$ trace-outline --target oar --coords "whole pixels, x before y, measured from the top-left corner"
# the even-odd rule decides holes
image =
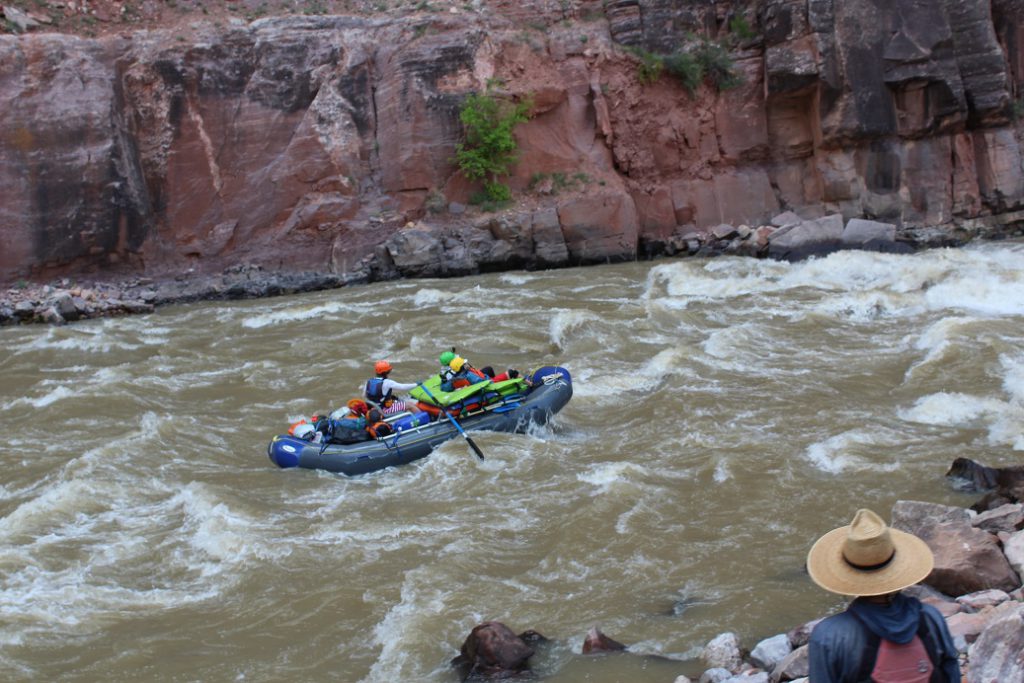
[[[468,443],[476,455],[480,460],[484,460],[484,456],[481,450],[469,436],[462,427],[437,399],[436,399],[425,385],[425,383],[421,383],[420,386],[429,397],[440,407],[442,412],[455,427]]]

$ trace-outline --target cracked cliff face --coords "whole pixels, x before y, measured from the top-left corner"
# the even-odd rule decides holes
[[[0,39],[0,281],[83,272],[165,275],[185,271],[216,272],[237,262],[348,274],[451,274],[511,266],[532,267],[629,259],[720,223],[757,225],[786,208],[810,217],[831,213],[880,218],[905,226],[953,225],[1022,209],[1024,195],[1020,130],[1015,118],[1024,63],[1024,8],[1018,0],[942,0],[936,3],[816,0],[713,1],[624,0],[620,2],[496,3],[489,13],[396,18],[280,17],[225,29],[158,30],[92,40],[53,34]],[[531,120],[515,129],[521,152],[509,180],[518,201],[507,214],[446,213],[449,202],[466,203],[474,189],[452,162],[462,132],[457,113],[466,94],[489,86],[502,96],[532,101]],[[694,33],[727,43],[743,84],[720,93],[706,83],[690,93],[668,75],[644,85],[628,47],[665,53]],[[741,16],[754,35],[734,36],[730,28]]]

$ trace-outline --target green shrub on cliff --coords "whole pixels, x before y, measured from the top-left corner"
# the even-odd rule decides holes
[[[757,35],[746,18],[743,14],[734,16],[728,23],[728,26],[731,38],[738,42],[743,42],[753,38]]]
[[[516,125],[528,119],[529,102],[510,103],[499,99],[488,91],[483,93],[472,93],[460,109],[460,118],[465,130],[465,140],[456,146],[456,160],[461,170],[469,179],[483,181],[484,190],[488,198],[496,202],[511,200],[511,190],[497,178],[507,175],[511,164],[516,160],[517,144],[512,132]]]
[[[720,91],[730,89],[742,84],[742,77],[736,70],[734,63],[727,49],[720,44],[703,38],[692,50],[693,56],[703,69],[705,77]]]
[[[640,61],[637,72],[638,78],[642,84],[647,85],[654,83],[660,78],[664,68],[664,59],[658,55],[644,51],[637,50],[635,53],[639,57]]]
[[[679,80],[692,95],[703,81],[705,74],[703,65],[693,54],[680,51],[665,58],[665,66],[668,72]]]
[[[742,77],[737,71],[728,50],[722,45],[702,37],[692,46],[678,50],[667,56],[651,53],[638,48],[628,48],[640,61],[637,67],[637,77],[642,84],[647,85],[656,82],[665,71],[676,78],[691,95],[706,80],[720,92],[740,85],[743,81]]]

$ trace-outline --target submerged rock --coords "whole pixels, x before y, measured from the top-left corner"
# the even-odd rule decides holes
[[[526,641],[524,636],[534,638],[540,635],[532,630],[518,636],[502,622],[489,621],[476,626],[467,637],[460,650],[460,655],[452,660],[452,664],[462,671],[463,679],[473,676],[500,678],[525,671],[528,667],[528,659],[534,655],[534,650]]]
[[[582,647],[582,654],[589,654],[601,652],[618,651],[626,650],[627,646],[607,636],[596,627],[592,627],[586,635]]]
[[[967,458],[956,458],[945,475],[955,482],[959,489],[969,491],[994,491],[1004,498],[1019,499],[1024,498],[1024,466],[1018,465],[1003,467],[989,467]]]

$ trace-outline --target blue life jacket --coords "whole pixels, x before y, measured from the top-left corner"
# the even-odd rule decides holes
[[[390,389],[385,396],[383,389],[384,378],[376,377],[367,381],[365,387],[365,395],[367,399],[379,405],[385,406],[393,400],[393,393]]]

